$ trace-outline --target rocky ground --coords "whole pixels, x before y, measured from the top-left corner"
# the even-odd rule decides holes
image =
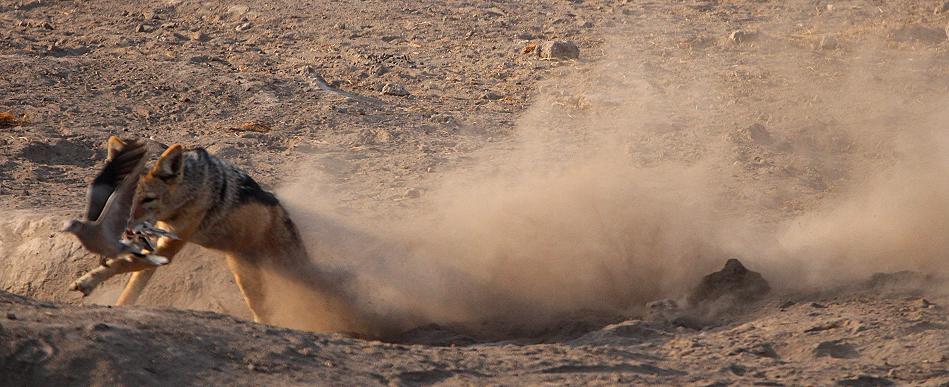
[[[66,291],[67,284],[97,263],[73,240],[55,232],[63,218],[80,214],[86,185],[105,154],[102,145],[109,134],[143,136],[160,142],[201,146],[241,166],[268,187],[284,187],[303,176],[316,175],[334,213],[371,222],[411,216],[461,172],[499,169],[531,149],[527,164],[562,156],[568,163],[594,157],[590,141],[623,147],[627,165],[661,171],[678,164],[709,166],[712,203],[720,210],[749,216],[767,227],[803,217],[855,192],[855,182],[885,180],[939,194],[942,160],[933,160],[945,99],[949,91],[948,6],[941,1],[473,1],[321,1],[317,2],[37,1],[0,2],[0,145],[0,301],[0,378],[11,385],[198,384],[529,384],[872,385],[949,383],[945,282],[939,278],[945,236],[940,238],[944,201],[918,200],[904,212],[891,197],[857,203],[855,212],[888,221],[889,208],[908,215],[886,225],[908,239],[865,237],[845,260],[826,261],[840,281],[806,281],[787,273],[839,250],[794,250],[795,264],[773,264],[763,257],[741,257],[770,281],[770,294],[726,308],[668,315],[649,310],[644,301],[657,298],[682,299],[704,273],[719,269],[727,256],[706,257],[676,284],[640,293],[619,309],[578,310],[538,331],[499,327],[494,335],[435,321],[383,342],[251,324],[233,281],[216,253],[194,247],[158,273],[137,307],[111,307],[123,280],[112,280],[87,299]],[[855,233],[874,231],[861,220],[798,235],[815,241],[842,228]],[[933,178],[903,179],[906,170],[934,171]],[[881,179],[875,172],[908,164]],[[917,272],[871,276],[906,269]]]

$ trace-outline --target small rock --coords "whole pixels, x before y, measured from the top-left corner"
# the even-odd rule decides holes
[[[17,317],[14,312],[9,312],[6,314],[6,318],[10,320],[16,320],[17,318]]]
[[[694,330],[702,330],[709,326],[713,325],[712,322],[707,321],[699,317],[690,315],[684,315],[675,317],[670,321],[673,326]]]
[[[738,376],[741,376],[747,373],[747,368],[737,364],[732,364],[727,367],[727,370]]]
[[[177,23],[173,22],[169,22],[161,25],[162,28],[167,29],[171,29],[177,27]]]
[[[705,276],[697,287],[686,297],[689,304],[694,306],[699,304],[713,302],[723,297],[728,296],[739,302],[747,302],[756,300],[767,294],[770,290],[770,286],[760,273],[748,270],[736,259],[729,259],[725,264],[722,270]]]
[[[189,34],[189,39],[193,41],[199,41],[203,42],[208,40],[208,36],[204,33],[199,31],[194,31]]]
[[[735,30],[729,34],[729,40],[736,44],[740,44],[751,40],[751,34],[745,31],[741,30]]]
[[[549,41],[539,45],[538,54],[542,59],[557,60],[578,59],[580,54],[579,48],[574,42],[568,41]]]
[[[537,46],[538,48],[537,43],[533,42],[529,43],[521,50],[523,54],[530,54],[536,52]]]
[[[825,341],[818,344],[813,351],[814,357],[850,358],[854,358],[859,356],[859,354],[854,346],[841,340],[834,340],[832,341]]]
[[[918,306],[923,309],[927,309],[934,308],[935,304],[932,303],[926,299],[925,298],[921,298],[917,303]]]
[[[243,131],[247,131],[261,133],[267,133],[272,130],[271,126],[266,123],[259,121],[249,121],[240,125],[239,130]]]
[[[385,95],[400,96],[406,96],[410,95],[410,94],[403,85],[397,84],[387,83],[382,87],[381,93]]]
[[[818,332],[829,330],[841,327],[844,321],[842,320],[836,320],[822,323],[815,325],[810,328],[804,330],[805,333],[809,333]]]
[[[772,143],[773,140],[770,134],[767,130],[763,125],[759,123],[755,123],[745,129],[745,131],[753,141],[759,144],[766,145]]]
[[[653,321],[667,321],[672,319],[681,313],[678,303],[672,299],[663,299],[646,303],[646,319]]]
[[[786,301],[777,306],[779,309],[784,310],[796,304],[795,302],[791,301]]]
[[[811,307],[819,309],[823,309],[827,306],[816,302],[813,302],[809,304]]]
[[[404,196],[408,198],[419,198],[421,195],[421,191],[417,188],[411,188],[406,191]]]
[[[344,23],[340,22],[335,24],[334,27],[338,29],[346,29],[347,27],[348,26]]]
[[[240,32],[246,31],[252,28],[252,23],[248,22],[244,22],[235,27],[235,31]]]
[[[401,36],[395,35],[386,35],[388,36],[384,36],[380,39],[387,43],[390,43],[394,41],[400,40],[404,40],[405,39]]]
[[[482,95],[482,99],[491,100],[498,100],[503,98],[503,95],[500,94],[492,91],[488,91],[483,94]]]
[[[389,70],[386,66],[379,64],[381,65],[377,65],[370,68],[370,73],[376,76],[381,76],[388,72]]]
[[[577,20],[577,26],[581,28],[591,28],[595,25],[590,21],[586,20],[579,19],[581,20]]]
[[[938,5],[934,8],[934,14],[938,15],[947,11],[949,11],[949,1],[945,1]]]
[[[53,30],[54,28],[50,23],[46,22],[45,21],[42,25],[43,28],[49,30]]]
[[[839,42],[837,38],[830,35],[826,35],[820,38],[817,48],[821,50],[832,50],[838,48]]]
[[[747,350],[750,353],[758,356],[777,359],[779,356],[773,347],[771,343],[766,342],[758,345]]]
[[[89,328],[90,331],[105,331],[110,329],[111,328],[108,324],[99,322],[101,323],[92,324]]]
[[[146,33],[150,32],[154,30],[154,27],[151,26],[146,24],[141,24],[140,22],[135,28],[135,32],[140,33]]]
[[[841,386],[875,387],[888,386],[892,386],[896,384],[890,380],[884,378],[867,375],[861,375],[854,378],[838,380],[836,385]]]

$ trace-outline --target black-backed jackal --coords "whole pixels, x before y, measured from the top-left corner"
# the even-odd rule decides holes
[[[139,181],[132,210],[132,223],[153,222],[160,228],[173,232],[179,239],[164,237],[158,241],[156,254],[171,260],[189,241],[223,253],[255,321],[301,328],[313,327],[285,320],[275,321],[274,305],[280,304],[280,297],[299,297],[299,294],[285,295],[271,294],[268,302],[268,292],[273,292],[274,286],[266,281],[295,282],[306,288],[322,277],[309,258],[298,231],[285,209],[273,194],[261,188],[256,181],[236,167],[211,155],[202,148],[187,150],[176,144],[168,148],[145,176]],[[90,290],[106,279],[118,274],[134,272],[116,304],[121,305],[134,303],[153,274],[154,266],[127,260],[114,260],[106,267],[95,268],[77,281],[75,287]],[[323,306],[336,309],[345,308],[340,302],[322,299]],[[267,273],[277,273],[275,277],[267,277]]]

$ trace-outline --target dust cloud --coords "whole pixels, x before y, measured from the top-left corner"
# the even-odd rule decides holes
[[[308,241],[311,258],[324,268],[350,274],[343,291],[384,330],[405,329],[422,323],[473,324],[486,321],[511,321],[537,327],[572,313],[638,314],[643,304],[657,298],[682,296],[702,275],[717,269],[727,258],[736,257],[784,290],[829,286],[863,278],[874,272],[900,270],[939,271],[944,267],[949,246],[949,183],[943,178],[948,170],[946,90],[926,74],[933,58],[909,59],[881,48],[852,49],[828,61],[808,48],[783,47],[730,73],[698,62],[690,77],[662,83],[654,81],[664,65],[648,55],[639,56],[617,41],[606,51],[625,53],[592,63],[578,64],[541,86],[533,106],[524,113],[511,140],[489,145],[475,154],[475,160],[436,178],[416,209],[397,215],[343,216],[332,211],[332,180],[312,171],[278,191]]]

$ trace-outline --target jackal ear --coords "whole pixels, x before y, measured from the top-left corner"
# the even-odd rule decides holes
[[[183,159],[183,147],[179,144],[173,145],[163,152],[153,168],[152,174],[164,181],[169,182],[180,179],[182,175],[184,166]]]
[[[118,137],[113,135],[108,139],[107,146],[107,160],[112,160],[116,154],[122,150],[126,145],[126,143]]]

